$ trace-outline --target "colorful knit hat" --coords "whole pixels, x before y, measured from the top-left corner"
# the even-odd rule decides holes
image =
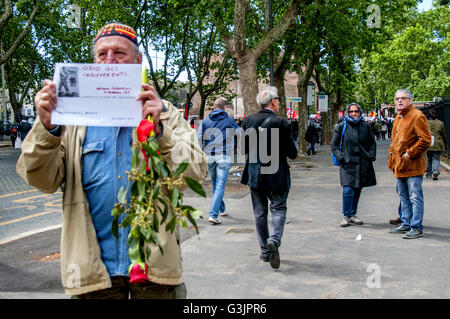
[[[99,39],[103,37],[110,36],[121,36],[126,38],[133,42],[134,44],[138,45],[136,33],[133,28],[129,27],[129,26],[117,23],[110,23],[101,28],[101,30],[100,30],[95,38],[95,43]]]

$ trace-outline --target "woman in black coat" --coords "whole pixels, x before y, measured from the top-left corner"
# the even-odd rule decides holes
[[[376,185],[376,178],[374,169],[372,163],[376,158],[376,143],[373,132],[370,125],[361,116],[361,108],[357,103],[352,103],[347,106],[347,114],[344,121],[336,125],[331,143],[331,150],[340,164],[340,182],[343,188],[342,212],[344,216],[341,226],[344,227],[354,224],[360,225],[364,223],[356,217],[359,200],[362,188]],[[345,125],[346,126],[342,141],[342,147],[340,150],[341,136]]]

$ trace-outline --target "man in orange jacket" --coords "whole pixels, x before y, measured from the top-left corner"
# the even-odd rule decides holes
[[[396,228],[390,229],[389,233],[405,233],[402,238],[409,239],[419,238],[423,236],[423,227],[422,223],[424,210],[424,201],[422,187],[423,175],[426,169],[425,162],[424,153],[430,145],[431,140],[431,136],[428,123],[424,114],[419,110],[413,107],[413,95],[409,90],[401,89],[395,93],[395,102],[398,114],[395,119],[393,127],[391,144],[389,150],[389,156],[388,165],[397,179],[397,191],[399,195],[401,204],[401,216],[402,224]]]

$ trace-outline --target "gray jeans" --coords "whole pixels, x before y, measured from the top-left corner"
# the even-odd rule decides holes
[[[250,189],[255,220],[256,232],[262,255],[267,256],[269,255],[266,245],[269,238],[274,241],[277,246],[280,246],[286,219],[287,207],[287,199],[289,190],[276,191],[272,190],[255,188],[250,187]],[[271,223],[271,228],[269,234],[268,223],[268,207],[269,201],[270,199]]]
[[[427,151],[427,161],[426,176],[431,176],[433,172],[436,172],[439,176],[440,172],[439,170],[440,162],[440,156],[442,152],[440,151]]]

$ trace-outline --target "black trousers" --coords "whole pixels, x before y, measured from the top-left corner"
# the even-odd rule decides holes
[[[112,287],[105,289],[84,294],[76,296],[72,296],[72,299],[186,299],[187,292],[186,291],[186,287],[184,283],[176,286],[162,285],[156,284],[151,282],[147,282],[142,284],[129,284],[129,277],[118,276],[116,277],[111,277]]]
[[[262,255],[268,256],[268,253],[266,245],[269,238],[274,241],[277,246],[281,246],[281,239],[283,234],[287,211],[287,200],[289,192],[289,189],[283,190],[273,190],[257,188],[251,188],[250,189],[257,236]],[[270,201],[271,221],[271,228],[269,233],[268,222],[269,201]]]

